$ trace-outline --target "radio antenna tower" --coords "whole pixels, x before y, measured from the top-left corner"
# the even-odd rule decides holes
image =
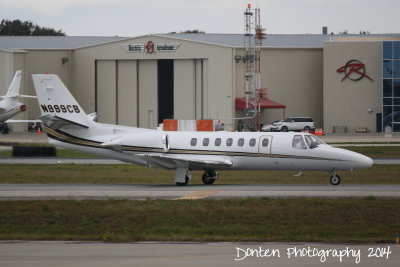
[[[265,95],[265,89],[261,89],[260,76],[260,60],[262,41],[265,37],[265,29],[261,28],[260,17],[260,10],[258,7],[253,9],[249,3],[244,13],[244,32],[245,60],[245,79],[246,117],[252,117],[248,121],[248,125],[250,129],[258,130],[259,126],[259,118],[261,98]]]

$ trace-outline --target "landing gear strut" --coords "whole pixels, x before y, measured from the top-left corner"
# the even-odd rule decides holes
[[[335,173],[330,177],[330,183],[333,185],[339,185],[341,181],[341,180],[340,176]]]
[[[217,172],[213,170],[214,171],[205,171],[205,172],[202,177],[202,180],[204,184],[209,185],[213,184],[218,177],[218,173]]]
[[[185,168],[179,168],[176,170],[176,174],[175,179],[176,185],[181,186],[187,185],[187,183],[191,180],[192,176],[189,170]]]

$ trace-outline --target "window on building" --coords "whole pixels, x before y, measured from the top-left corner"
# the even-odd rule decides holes
[[[392,78],[393,70],[393,61],[391,60],[384,60],[383,63],[383,68],[382,70],[383,74],[383,78]]]
[[[383,97],[392,97],[392,79],[383,79]]]
[[[197,142],[197,138],[192,138],[190,143],[191,145],[192,146],[196,146]]]
[[[400,116],[400,42],[398,41],[389,42],[389,41],[383,43],[383,49],[382,53],[383,57],[382,62],[382,104],[383,108],[382,119],[382,129],[385,129],[385,127],[390,126],[393,132],[400,132],[400,122],[399,124]]]
[[[393,44],[392,42],[383,42],[383,59],[389,59],[393,58],[392,48]]]
[[[232,146],[233,142],[233,139],[232,138],[228,138],[226,141],[226,145],[228,146]]]
[[[221,138],[216,138],[215,141],[215,146],[220,146],[221,144]]]
[[[400,42],[393,42],[393,59],[400,59]]]

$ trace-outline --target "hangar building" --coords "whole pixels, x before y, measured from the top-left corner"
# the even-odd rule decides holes
[[[226,130],[237,129],[238,119],[245,114],[236,104],[244,97],[244,80],[245,52],[242,34],[171,33],[140,36],[131,38],[109,37],[0,37],[0,95],[4,94],[16,70],[23,70],[23,94],[35,94],[31,74],[40,73],[57,73],[87,113],[97,112],[101,122],[150,128],[156,128],[163,119],[217,119],[223,121]],[[268,98],[287,107],[283,110],[274,108],[268,102],[263,106],[262,123],[268,123],[291,116],[309,116],[327,133],[344,131],[351,132],[362,129],[372,132],[379,132],[386,126],[392,126],[394,131],[400,132],[400,34],[373,35],[369,34],[354,35],[307,34],[303,35],[268,35],[261,48],[261,87],[268,89]],[[39,115],[39,107],[34,99],[23,99],[29,110],[16,118],[33,119]],[[15,131],[24,131],[26,126],[14,126]]]

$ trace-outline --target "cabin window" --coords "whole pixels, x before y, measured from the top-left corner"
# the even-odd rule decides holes
[[[244,145],[244,139],[243,138],[239,138],[238,141],[238,146],[241,147]]]
[[[192,146],[196,146],[197,142],[197,138],[192,138],[190,143],[191,145]]]
[[[296,135],[293,137],[292,146],[293,148],[300,149],[307,149],[307,147],[302,136],[303,135]]]
[[[220,146],[221,144],[221,138],[216,138],[215,141],[215,146]]]
[[[305,135],[305,137],[307,144],[310,149],[314,149],[315,148],[319,146],[317,145],[324,144],[324,142],[318,138],[312,135]]]
[[[262,145],[263,147],[267,147],[269,144],[269,139],[266,138],[262,140]]]
[[[250,147],[254,147],[256,143],[256,139],[255,138],[251,138],[253,139],[250,139],[249,144]],[[267,140],[269,139],[265,139],[263,140]]]
[[[204,138],[203,141],[203,146],[208,146],[209,144],[209,138]]]
[[[233,139],[232,138],[228,138],[226,141],[226,145],[228,146],[232,146],[233,142]]]

